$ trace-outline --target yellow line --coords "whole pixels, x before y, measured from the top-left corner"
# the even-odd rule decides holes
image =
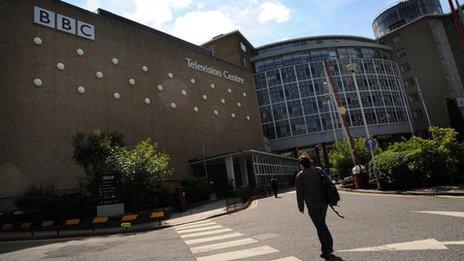
[[[252,209],[257,207],[258,201],[259,200],[254,200],[250,205],[248,208],[248,209]]]

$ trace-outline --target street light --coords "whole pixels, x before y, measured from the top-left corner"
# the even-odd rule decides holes
[[[368,139],[371,139],[370,133],[368,127],[366,118],[363,105],[362,102],[360,93],[359,88],[356,77],[356,72],[358,68],[358,67],[357,63],[351,63],[346,65],[346,69],[351,72],[352,77],[354,82],[356,93],[357,93],[358,101],[361,111],[361,113],[365,129],[366,135]],[[380,191],[381,185],[377,170],[376,162],[375,161],[375,155],[373,150],[369,149],[374,165],[374,172],[376,179],[377,187]]]

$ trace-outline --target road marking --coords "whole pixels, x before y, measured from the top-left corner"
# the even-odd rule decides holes
[[[208,231],[195,233],[190,234],[180,235],[181,238],[186,238],[197,237],[209,235],[218,234],[232,231],[232,229],[226,228],[222,229]]]
[[[178,230],[177,233],[182,234],[190,233],[194,232],[198,232],[210,230],[219,229],[224,227],[220,225],[213,225],[211,226],[201,227],[197,228],[187,229],[182,230]]]
[[[201,257],[197,258],[197,261],[216,261],[220,260],[222,261],[233,260],[251,257],[269,254],[272,253],[278,252],[279,250],[273,248],[268,246],[262,246],[264,247],[259,247],[242,250],[233,251],[224,253],[206,256]]]
[[[294,190],[292,191],[290,191],[283,194],[293,194],[297,192]]]
[[[197,224],[189,226],[183,227],[179,227],[175,226],[174,228],[177,230],[187,229],[199,227],[214,225],[218,224],[214,222],[209,222],[207,223]]]
[[[441,243],[444,243],[442,244],[449,245],[464,245],[464,241],[446,241]]]
[[[464,246],[464,241],[460,241],[440,242],[435,239],[426,239],[422,240],[400,243],[383,245],[381,246],[369,247],[352,249],[348,250],[342,250],[338,252],[366,252],[389,251],[401,251],[422,250],[447,250],[446,244],[450,242],[450,245],[459,245],[463,244]]]
[[[242,234],[237,232],[232,233],[218,236],[208,237],[195,239],[187,240],[184,242],[188,245],[196,244],[200,243],[204,243],[214,241],[220,240],[233,238],[242,236]]]
[[[460,212],[444,211],[414,211],[412,212],[421,213],[429,214],[440,215],[448,216],[459,217],[463,217],[464,219],[464,212]]]
[[[256,243],[259,242],[251,238],[244,238],[246,239],[242,239],[213,244],[201,246],[190,248],[190,249],[193,254],[205,252],[222,249],[228,248],[245,245]]]
[[[247,209],[252,209],[257,207],[258,201],[259,200],[254,200]]]
[[[210,220],[201,220],[203,221],[198,221],[185,224],[177,226],[175,227],[179,228],[188,227],[193,225],[206,223],[211,222],[213,221]]]
[[[339,193],[344,194],[348,194],[364,196],[369,196],[390,197],[394,197],[411,198],[415,198],[419,197],[426,198],[436,198],[457,199],[463,199],[463,196],[443,195],[424,195],[416,194],[418,195],[402,194],[394,194],[374,193],[376,192],[368,193],[352,191],[347,191],[339,190]]]
[[[291,256],[287,257],[278,259],[270,260],[273,261],[301,261],[301,260],[293,256]]]

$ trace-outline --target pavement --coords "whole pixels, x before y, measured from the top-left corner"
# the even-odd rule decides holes
[[[129,233],[160,229],[172,226],[179,225],[191,222],[199,221],[204,219],[222,215],[227,213],[224,200],[218,200],[216,201],[212,201],[191,209],[181,212],[172,213],[170,220],[133,225],[129,230],[121,227],[97,228],[93,232],[91,229],[85,230],[62,230],[58,236],[56,230],[42,231],[35,231],[32,237],[30,232],[20,232],[16,231],[8,232],[0,232],[0,241],[19,240],[42,239],[59,238],[86,237],[100,235],[107,235],[121,233]]]
[[[342,191],[346,191],[363,193],[386,194],[391,194],[414,195],[419,195],[438,196],[442,195],[457,196],[464,196],[464,184],[459,186],[438,186],[429,188],[425,188],[410,190],[386,190],[388,191],[373,189],[364,189],[344,188],[340,185],[337,185],[337,188]]]
[[[259,199],[251,203],[248,209],[231,214],[184,224],[161,230],[137,233],[74,239],[62,239],[9,242],[0,242],[0,260],[139,260],[195,260],[199,261],[242,260],[279,260],[283,261],[320,260],[319,256],[320,248],[316,233],[308,215],[299,213],[296,204],[295,191],[290,191],[277,198],[271,197]],[[347,218],[341,220],[329,208],[327,222],[334,238],[337,260],[454,260],[464,260],[464,197],[438,196],[434,197],[417,195],[375,194],[341,191],[341,206],[338,210]]]

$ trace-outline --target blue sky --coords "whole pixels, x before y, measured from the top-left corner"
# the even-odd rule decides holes
[[[219,34],[239,29],[255,47],[278,41],[300,37],[332,34],[355,35],[373,37],[371,25],[373,20],[381,11],[399,1],[397,0],[64,0],[69,3],[92,11],[101,8],[173,35],[196,44],[201,44]],[[445,11],[449,10],[447,0],[440,0]]]

